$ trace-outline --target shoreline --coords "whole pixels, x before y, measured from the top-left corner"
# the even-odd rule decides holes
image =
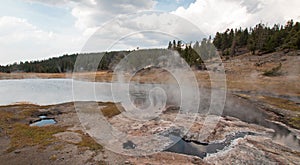
[[[211,136],[208,137],[208,143],[220,143],[228,135],[246,131],[258,133],[259,136],[250,134],[244,137],[233,140],[229,146],[216,153],[210,154],[203,159],[186,154],[170,152],[161,152],[151,155],[142,157],[128,156],[112,152],[102,147],[86,134],[81,125],[74,108],[74,102],[45,106],[26,104],[4,106],[0,106],[0,113],[6,113],[6,115],[1,114],[0,121],[0,126],[6,129],[0,132],[0,160],[6,164],[10,164],[18,162],[27,162],[34,159],[35,163],[53,164],[63,164],[67,162],[91,164],[102,162],[102,161],[111,163],[120,164],[127,162],[134,164],[139,164],[147,162],[152,163],[159,162],[164,160],[168,163],[174,163],[193,164],[193,162],[199,162],[202,164],[217,163],[223,160],[237,160],[229,155],[239,155],[239,161],[256,160],[258,155],[261,160],[268,162],[276,161],[274,153],[263,148],[272,146],[276,148],[276,152],[283,158],[289,155],[289,160],[296,163],[299,158],[300,152],[291,150],[272,141],[268,136],[270,130],[258,125],[245,123],[234,117],[221,117]],[[136,126],[142,124],[136,121],[130,122],[119,113],[112,114],[107,113],[107,121],[121,131],[126,132],[140,136],[151,132],[151,128],[157,125],[171,129],[173,127],[164,122],[174,117],[177,113],[172,111],[161,115],[162,124],[158,121],[153,123],[153,121],[143,122],[144,130],[136,129]],[[58,124],[42,127],[29,127],[30,121],[36,121],[40,115],[46,116],[55,120]],[[187,140],[203,142],[201,139],[194,139],[197,135],[197,130],[202,127],[203,117],[199,116],[198,120],[194,124],[185,138]],[[113,103],[98,102],[99,107],[106,107],[104,112],[111,112],[115,108]],[[49,134],[44,138],[50,138],[49,141],[39,141],[41,132]],[[76,102],[82,107],[89,108],[88,102]],[[1,121],[8,119],[11,114],[14,120],[8,120],[5,126]],[[33,133],[30,137],[26,138],[26,130]],[[274,155],[270,157],[264,157],[265,154]],[[254,154],[254,157],[249,157],[249,153]],[[284,163],[285,159],[278,161]],[[35,138],[38,141],[30,141]],[[227,154],[227,158],[222,157]],[[29,155],[30,160],[26,159]],[[16,137],[19,141],[15,141]],[[22,140],[22,143],[17,142]]]
[[[197,163],[202,164],[229,162],[238,162],[242,164],[259,159],[266,164],[274,162],[285,164],[300,162],[300,152],[291,149],[273,139],[290,141],[296,138],[285,131],[284,127],[299,138],[300,122],[300,89],[298,85],[300,78],[300,73],[289,66],[295,66],[300,60],[299,56],[283,56],[279,59],[271,54],[266,56],[240,56],[224,61],[227,87],[227,112],[239,115],[245,111],[245,119],[259,123],[255,124],[243,120],[243,118],[233,117],[223,113],[216,127],[212,127],[213,133],[206,139],[201,139],[197,133],[203,126],[204,117],[199,114],[199,121],[195,122],[189,133],[185,138],[186,140],[211,143],[223,141],[227,135],[245,131],[254,132],[260,136],[251,135],[233,140],[230,145],[221,151],[210,155],[202,159],[187,154],[164,152],[137,158],[114,153],[100,146],[84,132],[75,110],[74,102],[61,103],[41,106],[24,102],[0,107],[0,158],[4,163],[11,164],[18,162],[28,161],[26,157],[30,156],[30,160],[46,164],[64,164],[68,162],[85,164],[106,163],[122,164],[129,163],[133,164],[158,163],[163,160],[168,164],[176,163],[187,164]],[[161,129],[153,129],[157,126],[170,129],[169,120],[174,118],[175,112],[162,113],[161,120],[152,120],[142,123],[138,121],[129,121],[117,111],[114,103],[97,102],[101,107],[105,107],[104,113],[108,116],[107,120],[118,129],[132,134],[142,136]],[[29,78],[48,79],[62,79],[74,77],[82,81],[111,82],[114,73],[105,71],[93,73],[62,73],[58,74],[38,73],[18,73],[6,74],[0,73],[0,79],[25,79]],[[151,83],[177,83],[168,72],[154,68],[139,71],[131,80],[132,82]],[[194,71],[195,75],[201,89],[209,90],[218,80],[210,81],[209,73],[214,71]],[[28,126],[30,122],[37,120],[39,115],[45,115],[49,118],[54,118],[58,124],[48,127],[33,129]],[[282,75],[271,77],[263,76],[264,71],[277,65],[282,62]],[[34,137],[36,141],[32,141],[24,135],[20,135],[21,130],[37,132]],[[99,110],[89,106],[88,102],[75,102],[93,113]],[[50,140],[45,144],[40,138],[39,133],[47,131],[51,136],[45,137]],[[274,132],[283,130],[284,135],[272,137]],[[5,151],[12,146],[16,147],[9,152]],[[261,126],[270,122],[272,127]],[[256,62],[263,63],[262,66],[256,66]],[[17,141],[24,141],[25,147]]]

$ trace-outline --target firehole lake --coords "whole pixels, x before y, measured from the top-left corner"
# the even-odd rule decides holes
[[[18,80],[0,80],[0,105],[7,105],[17,103],[31,103],[41,105],[50,105],[63,103],[77,101],[87,101],[116,102],[121,101],[122,98],[114,96],[111,91],[112,87],[112,83],[98,82],[89,82],[77,81],[70,79],[22,79]],[[299,141],[295,135],[285,127],[275,123],[266,120],[266,115],[257,109],[242,108],[234,106],[236,100],[231,100],[231,97],[227,97],[225,107],[223,113],[224,115],[236,117],[243,121],[254,124],[257,124],[274,130],[273,139],[290,147],[297,150],[300,150],[300,145]],[[182,141],[181,140],[178,144],[169,150],[172,151],[185,153],[181,148],[188,144]],[[250,109],[255,118],[252,118],[247,115],[243,111],[249,112]],[[186,153],[189,154],[198,156],[202,155],[202,153]],[[143,88],[151,88],[151,85],[143,84]],[[78,90],[80,94],[73,95],[74,90]],[[225,145],[222,144],[216,147],[222,149]],[[76,83],[76,89],[73,89],[73,84]],[[127,92],[120,89],[120,92]]]

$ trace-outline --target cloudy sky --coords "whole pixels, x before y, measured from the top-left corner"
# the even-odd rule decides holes
[[[300,20],[300,15],[299,11],[300,5],[300,0],[50,0],[46,1],[42,0],[1,0],[0,11],[0,65],[4,65],[20,61],[40,59],[67,54],[81,52],[90,37],[102,27],[100,38],[95,51],[104,51],[114,44],[116,40],[120,41],[109,50],[142,48],[163,47],[167,46],[166,41],[171,38],[186,38],[187,42],[191,41],[198,40],[199,36],[194,34],[192,24],[202,31],[206,35],[213,35],[218,31],[223,31],[227,28],[246,27],[250,27],[260,22],[266,23],[271,26],[275,23],[284,24],[288,19]],[[165,32],[170,32],[171,36],[159,35],[156,33],[139,33],[137,32],[150,29]],[[133,13],[138,13],[144,11],[160,11],[166,13],[156,14],[134,14],[134,16],[127,15]],[[122,37],[127,42],[122,42]],[[181,33],[179,37],[174,35]],[[118,19],[118,21],[110,21],[113,20]],[[176,17],[180,17],[179,21]]]

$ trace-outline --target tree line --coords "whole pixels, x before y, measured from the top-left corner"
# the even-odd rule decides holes
[[[244,48],[244,50],[250,51],[254,54],[260,53],[258,54],[270,53],[275,51],[284,50],[295,50],[300,49],[300,22],[293,23],[295,21],[291,20],[286,23],[285,27],[284,25],[275,24],[273,27],[269,27],[262,23],[257,24],[254,28],[249,28],[241,29],[243,28],[235,29],[227,29],[224,33],[217,32],[213,41],[213,43],[217,49],[221,51],[223,55],[237,55],[241,53],[240,50]]]
[[[203,61],[215,57],[219,52],[223,56],[234,56],[250,52],[253,54],[262,54],[269,53],[281,50],[296,50],[300,49],[300,23],[298,22],[294,23],[293,20],[289,20],[285,26],[277,24],[276,23],[273,27],[269,27],[264,24],[260,23],[253,28],[237,29],[227,29],[224,33],[217,32],[213,40],[209,37],[210,38],[203,38],[201,42],[197,41],[183,44],[181,40],[177,41],[175,40],[169,41],[168,48],[169,49],[178,51],[180,55],[190,66],[203,67]]]
[[[197,41],[193,44],[192,42],[183,44],[182,41],[178,40],[180,41],[173,40],[172,43],[170,40],[169,42],[168,49],[177,51],[180,55],[189,65],[199,69],[203,69],[205,66],[203,62],[203,61],[211,58],[217,55],[217,51],[215,47],[212,42],[211,37],[207,38],[209,39],[204,38],[201,42]]]
[[[0,72],[8,73],[15,72],[24,72],[47,73],[59,73],[70,72],[74,71],[74,67],[78,56],[84,56],[80,62],[78,67],[81,67],[76,69],[76,71],[90,71],[95,70],[94,66],[89,65],[95,61],[95,59],[99,59],[99,57],[103,57],[102,58],[99,64],[98,62],[96,68],[98,70],[108,70],[112,69],[115,64],[126,55],[130,53],[130,51],[114,51],[112,52],[94,53],[90,53],[65,55],[44,60],[30,61],[21,62],[3,66],[0,65]]]
[[[178,51],[181,57],[190,65],[200,69],[204,67],[203,61],[212,58],[217,55],[217,52],[221,52],[221,55],[226,56],[234,56],[248,52],[252,52],[252,54],[261,54],[268,53],[280,50],[295,50],[300,49],[300,23],[290,20],[284,25],[275,24],[273,27],[269,27],[261,23],[252,28],[227,29],[224,33],[217,32],[214,38],[205,38],[201,41],[192,42],[183,44],[182,41],[169,41],[168,48],[169,49]],[[91,71],[95,69],[100,70],[112,70],[114,66],[123,58],[132,51],[112,51],[114,52],[92,53],[78,54],[64,55],[60,57],[56,57],[45,60],[20,62],[19,64],[16,63],[4,66],[0,66],[0,72],[4,72],[8,73],[15,72],[26,72],[49,73],[56,73],[78,71]],[[84,56],[83,61],[81,61],[81,68],[74,68],[74,66],[78,56]],[[100,56],[102,59],[99,64],[95,63]]]

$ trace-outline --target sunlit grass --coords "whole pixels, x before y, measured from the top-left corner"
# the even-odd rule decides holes
[[[87,148],[91,150],[98,151],[103,149],[103,146],[98,143],[91,137],[87,134],[83,133],[81,130],[77,130],[79,131],[75,131],[80,134],[81,134],[82,140],[81,142],[76,144],[77,145],[80,147]]]
[[[289,124],[298,129],[300,129],[300,115],[299,115],[295,117],[293,117],[289,120]]]
[[[277,66],[273,68],[270,70],[265,71],[263,74],[265,76],[278,76],[282,74],[280,71],[280,70],[282,66],[281,62],[279,65],[280,66]]]
[[[14,105],[2,106],[0,112],[0,127],[5,131],[2,131],[2,135],[10,136],[10,146],[7,151],[9,152],[19,148],[22,148],[28,146],[33,146],[37,145],[42,147],[47,145],[56,140],[56,138],[52,136],[57,133],[65,130],[65,128],[57,126],[33,127],[29,126],[26,119],[27,119],[33,116],[41,109],[46,107],[30,104],[22,104],[18,105]]]
[[[119,114],[123,112],[125,110],[122,107],[115,103],[105,103],[104,106],[106,107],[101,108],[101,111],[104,116],[110,118]]]
[[[43,148],[56,142],[60,140],[53,135],[57,133],[66,131],[66,128],[55,125],[46,126],[40,127],[33,127],[29,126],[28,122],[28,118],[35,116],[37,112],[41,109],[46,108],[41,106],[30,104],[23,105],[16,105],[2,106],[0,113],[0,127],[5,131],[1,131],[2,134],[10,137],[10,145],[6,152],[14,151],[14,150],[30,146],[37,146]],[[99,144],[92,138],[88,135],[81,131],[79,132],[82,136],[82,141],[76,145],[82,148],[98,151],[103,149],[103,146]],[[122,109],[119,110],[115,103],[99,103],[102,112],[105,117],[112,117],[121,113]]]
[[[57,133],[65,131],[65,128],[57,126],[53,126],[35,127],[30,127],[29,125],[17,123],[12,125],[12,129],[7,131],[9,132],[8,133],[11,138],[10,149],[9,147],[8,151],[12,151],[16,149],[25,147],[38,145],[41,147],[46,146],[55,141],[56,139],[53,135]]]
[[[42,107],[35,105],[31,104],[27,104],[25,105],[15,105],[1,106],[0,115],[0,127],[5,130],[6,130],[13,124],[20,121],[32,116]]]
[[[293,111],[300,111],[300,107],[296,103],[286,99],[272,97],[266,96],[263,96],[259,97],[261,100],[269,104],[279,108]]]

